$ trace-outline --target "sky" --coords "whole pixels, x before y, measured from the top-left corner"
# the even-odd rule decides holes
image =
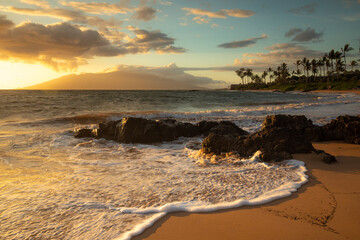
[[[192,81],[195,85],[212,88],[225,87],[241,81],[233,71],[241,67],[253,69],[255,73],[260,73],[269,67],[275,67],[285,61],[293,69],[296,59],[321,57],[332,49],[339,50],[347,43],[355,49],[347,54],[349,61],[359,59],[360,31],[360,0],[222,0],[89,0],[85,1],[73,0],[0,0],[0,89],[20,88],[37,84],[69,74],[85,74],[92,73],[104,76],[104,73],[117,72],[116,76],[131,70],[154,76],[160,72],[180,81]]]

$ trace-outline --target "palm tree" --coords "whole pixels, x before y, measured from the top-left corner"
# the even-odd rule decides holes
[[[318,63],[316,59],[313,59],[311,62],[311,69],[313,74],[314,80],[316,76],[316,74],[318,71],[317,66],[318,68]]]
[[[339,76],[341,71],[344,71],[344,63],[341,59],[337,59],[336,63],[336,67],[337,77],[339,81]]]
[[[252,69],[247,68],[245,72],[245,76],[247,76],[247,81],[248,79],[249,78],[250,78],[250,80],[253,75]]]
[[[334,55],[335,55],[335,58],[336,60],[341,59],[342,55],[341,52],[337,51],[336,51]]]
[[[352,71],[353,71],[353,67],[359,66],[358,65],[358,63],[354,60],[350,62],[350,66],[352,67]]]
[[[245,74],[244,76],[245,70],[244,68],[240,68],[239,70],[236,70],[236,74],[242,79],[242,83],[244,86],[244,80]]]
[[[302,63],[301,64],[301,60],[298,60],[293,64],[296,65],[297,73],[299,69],[299,67]]]
[[[275,82],[278,82],[279,80],[279,71],[278,70],[275,70],[274,69],[273,74],[275,78]]]
[[[309,69],[310,71],[311,65],[309,59],[308,60],[305,56],[302,61],[302,64],[304,68],[304,74],[306,70],[306,84],[308,83]]]
[[[343,69],[341,68],[339,68],[339,64],[341,59],[341,54],[342,56],[341,52],[332,50],[331,51],[329,54],[329,58],[330,56],[330,53],[332,53],[331,57],[332,56],[331,60],[335,60],[335,70],[337,73],[337,78],[339,78],[339,69]],[[334,72],[333,65],[333,64],[331,61],[332,67],[332,72]]]
[[[268,71],[269,77],[270,83],[272,78],[271,76],[274,76],[271,74],[273,71],[273,70],[270,66],[267,70],[266,68],[267,73]]]
[[[327,75],[328,75],[328,67],[329,67],[327,63],[329,60],[328,61],[328,56],[326,53],[322,58],[322,60],[324,68],[324,76]],[[326,68],[326,75],[325,72],[325,66]]]
[[[328,58],[330,59],[331,63],[331,70],[333,73],[334,70],[333,65],[333,61],[335,58],[335,51],[332,49],[328,54]]]
[[[269,75],[270,83],[274,77],[274,75],[272,74]]]
[[[329,58],[328,60],[327,58],[325,64],[327,72],[327,78],[328,76],[327,80],[329,83],[330,79],[330,75],[329,68],[331,66]]]
[[[261,78],[262,78],[265,83],[266,81],[266,77],[268,74],[269,73],[265,70],[262,75]]]
[[[343,49],[342,47],[341,50],[343,53],[345,68],[345,75],[346,73],[346,52],[348,52],[354,49],[352,47],[351,48],[349,44],[345,44]]]
[[[289,70],[287,65],[286,63],[282,63],[278,68],[279,80],[282,82],[286,82],[287,77],[290,76]]]
[[[254,83],[258,84],[262,82],[261,79],[262,78],[258,75],[256,74],[252,76],[252,81],[253,79]]]
[[[319,66],[320,74],[320,75],[324,76],[325,74],[325,66],[324,68],[325,64],[325,63],[321,57],[317,62],[318,68]]]

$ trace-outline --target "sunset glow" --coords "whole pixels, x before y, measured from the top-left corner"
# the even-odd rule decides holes
[[[270,66],[275,66],[285,61],[294,68],[293,61],[305,57],[319,57],[331,49],[339,49],[348,42],[354,49],[358,50],[360,37],[358,32],[360,4],[357,0],[342,1],[332,0],[326,2],[317,0],[295,1],[260,1],[218,1],[214,0],[180,1],[166,1],[162,0],[144,1],[109,0],[105,1],[78,1],[56,0],[43,1],[25,0],[3,0],[0,4],[0,68],[2,75],[0,82],[0,89],[19,88],[30,86],[69,74],[90,73],[103,72],[116,66],[133,65],[154,68],[159,68],[174,64],[180,69],[194,76],[206,77],[209,81],[201,87],[225,87],[233,83],[238,83],[239,79],[233,71],[241,67],[250,67],[256,72],[261,72]],[[353,51],[348,57],[353,60],[358,60],[358,51]]]

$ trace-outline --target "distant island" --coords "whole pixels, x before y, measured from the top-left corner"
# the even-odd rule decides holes
[[[359,65],[360,59],[356,61],[352,60],[349,65],[347,65],[346,58],[346,53],[354,49],[349,44],[345,44],[341,51],[332,50],[319,59],[313,59],[311,60],[305,57],[304,58],[293,63],[297,68],[291,74],[287,63],[283,63],[275,69],[269,68],[264,71],[261,76],[254,74],[252,69],[241,68],[235,71],[237,75],[241,78],[241,83],[237,84],[232,84],[230,87],[231,90],[273,90],[288,91],[299,90],[303,91],[322,90],[343,90],[360,89],[360,71],[356,69]],[[351,71],[348,71],[347,67],[351,67]]]

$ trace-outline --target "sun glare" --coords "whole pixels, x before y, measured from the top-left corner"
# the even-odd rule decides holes
[[[44,67],[40,65],[36,65],[20,63],[16,63],[10,62],[0,61],[0,69],[1,73],[0,84],[0,89],[11,89],[22,88],[28,86],[34,85],[48,80],[60,76],[61,74],[55,72]]]

